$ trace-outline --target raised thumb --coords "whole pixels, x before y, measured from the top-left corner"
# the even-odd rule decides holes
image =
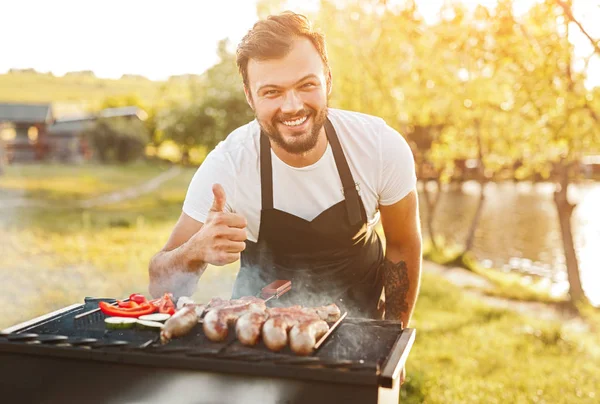
[[[214,212],[220,212],[224,211],[226,200],[226,196],[225,192],[223,188],[220,184],[214,184],[212,188],[213,193],[214,197],[213,203],[210,210]]]

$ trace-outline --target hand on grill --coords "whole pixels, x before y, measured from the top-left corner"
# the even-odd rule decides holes
[[[192,236],[187,244],[191,258],[198,261],[214,265],[221,266],[237,261],[240,257],[240,253],[245,249],[245,241],[247,237],[245,228],[247,223],[245,218],[241,215],[225,211],[226,197],[223,187],[219,184],[214,184],[213,189],[214,199],[213,204],[202,227],[197,233]]]

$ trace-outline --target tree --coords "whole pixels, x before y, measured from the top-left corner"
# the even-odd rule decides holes
[[[229,41],[221,40],[218,46],[219,63],[210,68],[202,75],[200,83],[192,89],[193,99],[188,103],[175,105],[165,118],[164,129],[165,138],[171,139],[181,146],[184,156],[188,155],[190,148],[196,146],[204,146],[209,150],[213,148],[231,132],[235,129],[247,123],[253,119],[254,115],[247,103],[243,90],[241,79],[237,70],[235,60],[235,55],[228,50]]]
[[[122,164],[131,162],[141,157],[144,153],[145,147],[149,139],[148,133],[142,121],[136,119],[124,118],[104,118],[97,120],[91,128],[87,130],[84,134],[90,141],[97,153],[99,159],[102,163],[117,162]]]
[[[569,40],[569,13],[565,12],[565,5],[569,11],[570,2],[562,2],[558,5],[554,0],[547,0],[532,7],[522,22],[516,24],[517,29],[513,30],[506,36],[503,51],[514,67],[516,80],[515,105],[513,119],[519,120],[523,128],[515,146],[519,151],[521,164],[516,173],[517,178],[538,178],[553,181],[555,185],[554,200],[563,243],[569,283],[569,294],[572,302],[587,301],[581,283],[571,224],[572,214],[575,206],[568,198],[568,188],[580,179],[579,162],[588,148],[599,140],[597,114],[589,100],[594,97],[584,84],[587,72],[575,70],[573,45]]]

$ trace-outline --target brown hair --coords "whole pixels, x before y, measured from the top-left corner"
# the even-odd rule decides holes
[[[263,60],[282,58],[290,52],[294,40],[301,36],[310,40],[319,54],[324,64],[326,76],[328,76],[329,68],[324,35],[314,30],[306,16],[289,11],[276,15],[272,15],[254,24],[253,28],[245,35],[237,47],[236,62],[245,87],[249,89],[248,73],[247,68],[250,59]]]

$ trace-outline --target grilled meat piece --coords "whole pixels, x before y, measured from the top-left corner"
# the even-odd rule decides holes
[[[297,324],[291,329],[289,333],[290,347],[293,352],[299,355],[308,355],[313,352],[317,340],[323,336],[329,329],[327,322],[323,320],[309,320],[311,321],[302,322]]]
[[[241,316],[236,323],[236,331],[237,339],[244,345],[251,346],[256,345],[260,337],[263,325],[268,317],[266,313],[262,312],[248,312]]]
[[[292,315],[292,316],[305,314],[316,313],[319,318],[327,322],[334,322],[338,320],[341,316],[341,312],[339,308],[336,304],[331,304],[326,306],[312,307],[302,307],[298,305],[288,307],[268,308],[267,312],[270,316],[279,315]]]
[[[341,311],[337,305],[332,303],[326,306],[323,306],[310,308],[311,310],[315,310],[321,319],[327,322],[334,322],[338,320],[341,316]]]
[[[198,322],[198,316],[194,306],[187,306],[174,313],[165,323],[160,335],[161,341],[163,344],[168,342],[171,338],[184,336],[191,331]]]
[[[246,296],[239,299],[235,299],[227,300],[216,297],[211,299],[207,305],[208,309],[213,309],[229,307],[234,307],[247,305],[252,303],[266,307],[264,300],[253,296]]]
[[[228,334],[228,329],[230,325],[235,324],[238,318],[247,313],[254,312],[264,313],[266,307],[264,301],[259,299],[257,300],[247,300],[244,304],[228,307],[226,306],[213,309],[208,311],[204,318],[203,329],[207,337],[212,341],[218,342],[226,339]]]
[[[272,315],[264,324],[262,332],[263,336],[263,341],[268,348],[273,351],[279,351],[287,345],[288,341],[288,331],[295,325],[300,322],[315,320],[320,320],[316,312],[306,311],[302,309],[283,314],[283,313]]]

